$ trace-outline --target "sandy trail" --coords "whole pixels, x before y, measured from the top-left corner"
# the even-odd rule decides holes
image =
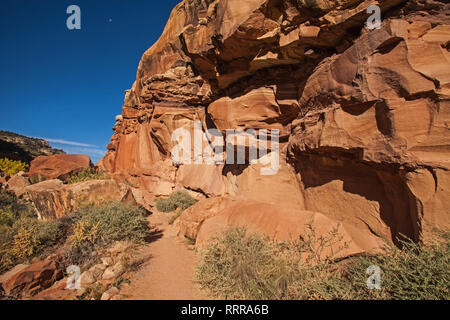
[[[200,300],[207,299],[206,293],[201,292],[198,286],[194,281],[195,269],[198,257],[194,251],[190,249],[186,241],[180,240],[168,223],[168,219],[171,215],[155,213],[148,218],[151,225],[156,227],[157,231],[152,240],[140,253],[144,257],[152,257],[132,276],[130,285],[122,289],[120,294],[126,299],[141,300]]]

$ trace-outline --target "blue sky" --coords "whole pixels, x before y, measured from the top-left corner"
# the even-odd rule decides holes
[[[130,88],[135,79],[139,61],[142,55],[160,36],[171,11],[180,0],[151,1],[147,0],[86,0],[82,1],[48,0],[1,0],[0,5],[0,129],[14,132],[28,136],[46,138],[52,146],[63,149],[68,153],[77,153],[88,154],[95,163],[103,156],[111,136],[115,116],[121,113],[124,91]],[[68,5],[78,5],[81,10],[81,30],[67,30],[66,21],[69,16],[66,12]]]

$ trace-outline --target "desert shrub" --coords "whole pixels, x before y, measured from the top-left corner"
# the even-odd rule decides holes
[[[443,237],[431,245],[425,246],[417,244],[407,239],[398,240],[402,243],[402,249],[391,247],[388,248],[385,254],[372,256],[363,256],[352,259],[344,275],[344,279],[349,282],[352,282],[354,294],[363,299],[384,299],[407,300],[446,300],[450,299],[450,272],[449,266],[450,248],[449,233],[443,233]],[[381,270],[381,290],[368,290],[366,285],[367,275],[364,274],[368,267],[374,265],[379,266]]]
[[[117,202],[111,202],[96,206],[85,206],[80,209],[77,214],[74,230],[74,235],[69,238],[73,246],[76,246],[87,242],[95,244],[101,242],[105,244],[110,244],[115,241],[127,240],[138,243],[143,243],[148,235],[149,230],[144,210],[143,209]]]
[[[14,234],[11,228],[4,225],[0,225],[0,274],[7,270],[11,267],[15,265],[16,259],[10,253],[11,246],[14,236]]]
[[[10,160],[6,158],[2,158],[1,160],[0,158],[0,171],[9,176],[12,176],[22,171],[26,172],[27,170],[28,172],[29,165],[20,161]]]
[[[25,211],[29,209],[26,205],[22,204],[17,198],[14,193],[8,191],[3,189],[0,189],[0,209],[7,210],[12,210],[17,212],[20,211]]]
[[[94,244],[98,241],[99,237],[99,223],[91,224],[84,220],[79,220],[81,221],[76,222],[73,228],[73,233],[68,239],[72,246],[76,247],[80,246],[84,243],[89,243]]]
[[[62,235],[62,227],[60,221],[40,221],[25,215],[18,218],[11,226],[3,225],[1,229],[0,246],[0,270],[6,270],[11,267],[30,258],[37,256],[56,244]]]
[[[44,249],[54,245],[54,238],[59,236],[54,234],[58,228],[53,222],[43,222],[36,219],[32,210],[27,206],[19,202],[15,195],[0,189],[0,225],[1,229],[0,240],[0,271],[4,271],[10,267],[22,261],[41,253]]]
[[[213,295],[227,299],[276,299],[281,298],[282,283],[284,276],[288,274],[285,270],[281,270],[284,266],[277,259],[275,246],[269,240],[254,234],[247,235],[246,230],[242,228],[231,229],[212,241],[202,256],[202,263],[199,267],[196,274],[198,280],[202,287],[208,289]]]
[[[11,227],[18,218],[18,213],[10,207],[5,207],[7,208],[0,209],[0,225],[3,225]]]
[[[215,296],[228,299],[351,299],[449,299],[450,272],[448,268],[449,246],[448,237],[432,246],[421,246],[410,241],[403,241],[403,248],[389,247],[385,253],[374,256],[362,256],[354,257],[338,262],[333,260],[331,256],[322,258],[317,254],[317,248],[312,245],[312,237],[288,243],[276,243],[266,238],[253,234],[248,234],[244,228],[228,230],[213,240],[202,254],[202,263],[197,267],[196,277],[201,286],[209,291]],[[382,290],[368,290],[366,269],[373,265],[379,266],[382,271]],[[331,233],[328,239],[333,239]]]
[[[58,219],[53,221],[38,221],[38,226],[36,232],[34,236],[35,240],[38,244],[38,252],[40,252],[47,248],[57,244],[63,237],[64,233],[64,226]]]
[[[145,259],[136,259],[136,253],[135,249],[132,247],[127,249],[125,253],[122,254],[120,258],[120,262],[124,271],[127,272],[134,272],[138,270],[141,265],[145,262]]]
[[[118,278],[117,278],[113,285],[113,287],[115,287],[119,289],[121,289],[121,286],[124,284],[129,284],[132,282],[129,279],[121,277],[120,277]]]
[[[32,256],[37,252],[37,249],[40,244],[36,238],[37,230],[38,226],[36,222],[30,219],[23,219],[15,223],[13,227],[15,231],[10,253],[15,258],[22,260]]]
[[[76,174],[69,177],[67,181],[68,184],[73,184],[86,181],[93,180],[106,180],[110,179],[109,175],[107,173],[94,168],[88,168]]]
[[[161,212],[172,212],[178,209],[183,211],[195,204],[198,201],[194,199],[186,192],[184,191],[175,191],[169,198],[165,199],[157,199],[155,203],[157,209]]]
[[[14,194],[7,191],[3,189],[0,189],[0,208],[4,208],[8,206],[10,206],[18,202]]]
[[[92,254],[95,250],[94,244],[88,242],[84,242],[74,246],[69,246],[69,248],[65,251],[64,255],[65,261],[67,266],[74,265],[83,266],[93,264],[97,262],[98,258]]]

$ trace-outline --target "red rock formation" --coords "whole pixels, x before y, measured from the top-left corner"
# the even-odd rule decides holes
[[[19,265],[6,274],[2,275],[0,285],[2,286],[6,296],[17,297],[31,296],[53,285],[58,280],[64,277],[64,267],[61,257],[53,255],[43,260],[37,261],[30,265]]]
[[[285,219],[280,213],[288,211],[302,221],[308,211],[357,229],[359,233],[350,237],[370,239],[374,235],[392,242],[402,233],[416,240],[426,240],[428,227],[450,228],[449,166],[450,76],[450,5],[438,0],[382,0],[376,1],[350,0],[328,1],[250,0],[185,0],[174,9],[161,37],[142,57],[133,88],[126,92],[122,115],[118,118],[107,154],[100,164],[115,176],[139,188],[147,200],[182,186],[210,197],[227,196],[248,204],[258,201],[262,215],[268,215],[269,206],[277,219]],[[203,129],[280,129],[280,170],[275,176],[260,176],[257,165],[173,165],[170,159],[173,142],[170,135],[179,127],[193,131],[194,121],[201,121]],[[368,16],[365,9],[374,4],[380,5],[383,13],[382,27],[371,31],[364,27]],[[183,218],[195,224],[183,227],[186,235],[205,224],[197,222],[193,211]],[[242,214],[250,225],[255,225],[257,208]]]
[[[18,174],[11,177],[5,184],[7,189],[11,191],[18,197],[19,197],[25,192],[24,188],[30,185],[30,183],[28,179],[23,176],[23,171],[22,174]]]
[[[40,156],[35,159],[31,162],[29,173],[30,177],[37,176],[43,176],[47,179],[57,179],[64,180],[68,178],[69,176],[77,173],[92,166],[91,162],[89,157],[85,155],[76,155],[56,154],[58,155],[44,156]]]
[[[22,190],[24,196],[32,205],[38,217],[41,219],[49,220],[63,217],[72,212],[76,211],[82,204],[98,204],[107,201],[115,201],[127,203],[131,205],[137,205],[132,190],[127,186],[112,180],[91,180],[74,184],[64,185],[62,181],[55,179],[46,181],[26,187]]]

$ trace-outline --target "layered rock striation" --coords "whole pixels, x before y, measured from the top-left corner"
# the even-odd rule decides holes
[[[428,239],[431,227],[450,228],[450,184],[450,4],[436,0],[341,0],[337,1],[269,0],[185,0],[175,7],[161,37],[142,57],[134,84],[126,93],[122,114],[118,117],[107,153],[100,165],[114,176],[141,190],[149,203],[156,196],[169,195],[174,189],[184,188],[201,194],[205,197],[238,201],[250,225],[257,225],[258,205],[264,218],[272,211],[275,220],[304,221],[306,216],[318,217],[322,224],[343,224],[353,239],[373,238],[394,243],[401,233],[417,241]],[[173,132],[181,127],[191,131],[199,120],[204,133],[211,128],[223,133],[229,129],[279,130],[280,167],[276,175],[261,176],[258,164],[173,164],[170,155],[176,143],[172,139]],[[201,214],[202,219],[195,220],[199,213],[185,214],[180,233],[196,228],[195,234],[208,234],[198,229],[215,217],[224,227],[244,221],[235,208],[228,206],[222,210],[211,209],[211,214]],[[367,8],[373,4],[381,8],[383,21],[380,29],[369,30],[366,26]],[[377,246],[377,241],[355,241],[365,251]]]

